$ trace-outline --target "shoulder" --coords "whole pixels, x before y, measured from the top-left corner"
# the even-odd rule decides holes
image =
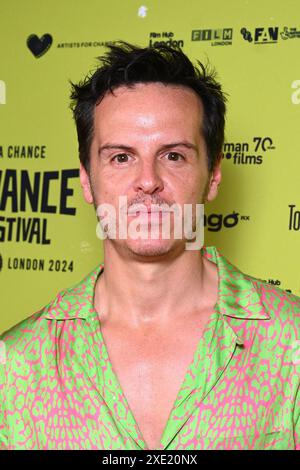
[[[261,299],[261,301],[271,314],[275,317],[280,312],[281,315],[287,314],[290,315],[291,313],[297,315],[295,316],[300,316],[300,297],[290,292],[268,283],[260,279],[247,275],[246,277],[252,282]]]
[[[48,334],[47,322],[44,319],[44,315],[55,301],[56,301],[57,297],[55,299],[41,309],[27,317],[2,333],[0,336],[2,355],[2,360],[5,364],[17,362],[23,362],[25,358],[33,357],[36,353],[36,356],[47,340]]]
[[[59,291],[55,297],[47,304],[39,310],[21,321],[2,333],[0,337],[2,351],[5,351],[7,361],[11,363],[11,360],[22,361],[28,359],[32,361],[45,358],[53,348],[62,328],[66,330],[75,329],[74,322],[69,320],[76,320],[85,319],[91,314],[92,308],[93,287],[102,264],[75,285]]]
[[[24,338],[28,338],[32,339],[37,334],[43,335],[47,330],[47,323],[42,320],[60,320],[76,318],[86,318],[92,305],[95,283],[99,274],[102,272],[104,264],[100,264],[77,283],[59,291],[55,297],[48,303],[40,309],[5,331],[0,336],[0,340],[4,341],[11,345],[15,343],[20,343]]]
[[[258,318],[283,321],[292,319],[294,321],[299,322],[300,310],[300,297],[282,289],[263,280],[255,277],[243,271],[234,264],[229,261],[215,246],[205,247],[203,251],[205,257],[217,264],[219,273],[219,292],[224,313],[229,310],[230,315],[234,317],[239,315],[243,318],[253,319]]]
[[[290,292],[284,290],[278,287],[268,283],[260,279],[247,275],[246,277],[253,285],[264,310],[269,317],[269,321],[278,327],[283,332],[288,330],[293,331],[292,337],[297,338],[300,330],[300,297]]]

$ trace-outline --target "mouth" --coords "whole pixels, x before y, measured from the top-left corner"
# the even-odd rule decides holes
[[[148,214],[155,213],[168,213],[169,211],[167,208],[159,206],[153,206],[148,207],[145,205],[135,205],[128,209],[127,214],[130,215]]]

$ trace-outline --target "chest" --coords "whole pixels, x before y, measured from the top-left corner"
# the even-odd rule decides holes
[[[163,333],[146,332],[142,334],[122,334],[102,328],[102,332],[112,366],[129,406],[143,436],[150,449],[157,448],[177,396],[186,375],[187,371],[193,360],[196,349],[203,333],[203,325],[199,325],[183,330],[175,328]]]

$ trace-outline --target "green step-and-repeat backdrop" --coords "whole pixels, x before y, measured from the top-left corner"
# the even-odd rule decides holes
[[[160,42],[180,45],[192,60],[209,61],[217,70],[219,79],[228,95],[228,110],[223,164],[223,178],[217,200],[206,206],[205,245],[215,245],[232,262],[247,273],[300,295],[300,22],[300,5],[298,0],[231,0],[227,1],[179,0],[80,0],[1,0],[0,9],[0,289],[0,331],[4,330],[41,308],[61,289],[76,283],[103,260],[102,242],[96,236],[96,218],[93,207],[86,204],[81,196],[76,130],[69,107],[70,81],[78,81],[95,69],[107,43],[123,40],[144,46]]]

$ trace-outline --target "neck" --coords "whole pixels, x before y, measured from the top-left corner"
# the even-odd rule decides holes
[[[111,244],[104,247],[104,270],[96,283],[94,303],[99,315],[101,322],[122,325],[134,328],[141,328],[150,325],[165,325],[196,310],[206,310],[214,305],[217,299],[218,278],[216,265],[204,258],[199,250],[195,251],[184,250],[172,257],[169,253],[166,257],[158,256],[150,261],[148,257],[134,257],[122,256]]]

